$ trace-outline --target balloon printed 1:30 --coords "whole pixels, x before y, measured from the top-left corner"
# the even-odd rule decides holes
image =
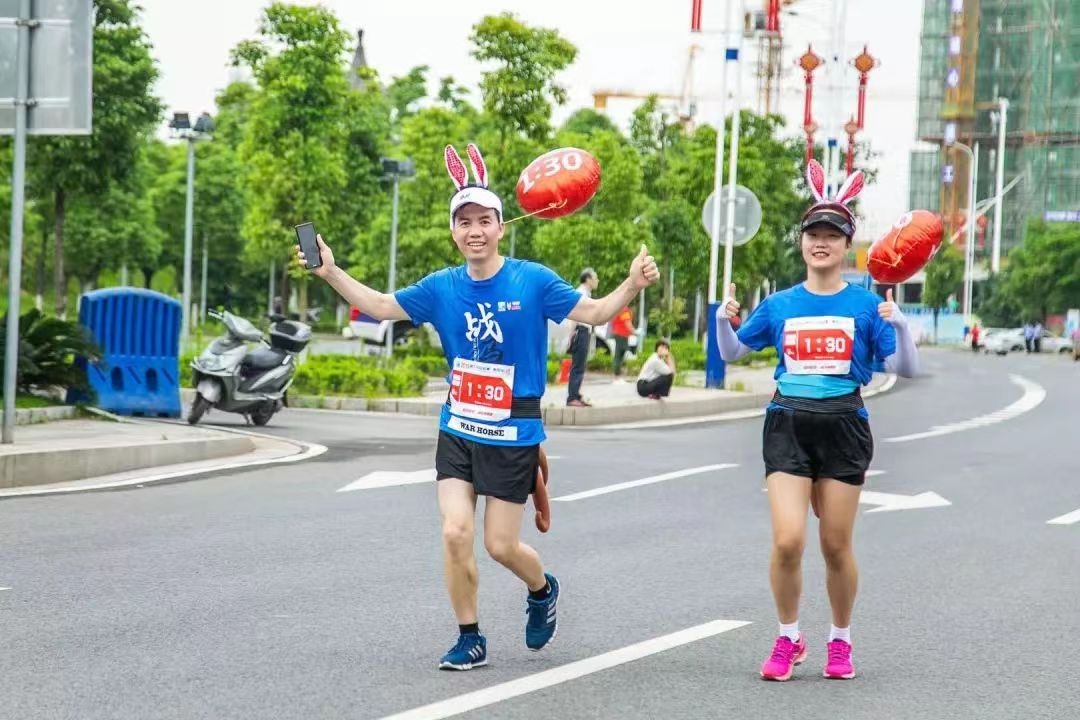
[[[563,170],[570,171],[576,171],[582,167],[582,158],[579,152],[572,150],[558,155],[554,154],[539,158],[522,173],[521,178],[524,192],[530,191],[541,177],[551,177]]]

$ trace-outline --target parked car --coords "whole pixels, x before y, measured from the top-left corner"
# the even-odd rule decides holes
[[[1025,352],[1026,348],[1023,328],[1014,328],[999,330],[988,330],[984,339],[981,344],[985,352],[1005,355],[1010,352]],[[1070,339],[1056,336],[1043,328],[1040,340],[1040,353],[1073,353],[1073,343]]]
[[[407,340],[408,335],[414,328],[411,322],[407,320],[395,321],[386,320],[380,321],[361,312],[356,308],[350,308],[350,319],[347,325],[342,328],[342,336],[347,339],[356,339],[367,345],[385,347],[387,333],[391,331],[394,345],[404,344]],[[433,326],[429,323],[424,323],[420,329],[428,334],[430,342],[436,347],[441,348],[441,342]]]

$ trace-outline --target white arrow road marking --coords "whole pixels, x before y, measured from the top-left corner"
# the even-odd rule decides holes
[[[881,506],[867,511],[867,513],[949,506],[952,503],[931,490],[917,495],[905,495],[863,490],[860,495],[859,503]]]
[[[867,511],[869,513],[948,506],[952,503],[931,490],[914,496],[863,490],[860,494],[859,504],[880,506]],[[867,478],[886,474],[884,470],[872,469],[865,472]],[[768,488],[764,487],[762,492],[767,492]]]
[[[415,471],[376,471],[368,474],[337,490],[337,492],[345,492],[425,483],[436,481],[436,470],[431,468]],[[548,460],[556,460],[562,457],[557,455],[549,455]]]
[[[491,705],[577,679],[742,627],[751,623],[743,621],[718,620],[700,625],[547,670],[383,718],[383,720],[440,720]]]
[[[1070,525],[1080,522],[1080,509],[1074,511],[1047,521],[1047,524]]]
[[[706,466],[696,467],[631,481],[615,484],[573,494],[552,498],[552,501],[570,502],[628,489],[708,472],[737,467],[737,464],[716,464]]]
[[[1043,387],[1018,375],[1008,375],[1011,381],[1023,389],[1023,394],[1020,399],[1006,407],[993,413],[954,423],[933,427],[928,431],[884,439],[886,442],[904,442],[954,433],[986,426],[1012,419],[1033,409],[1043,402],[1047,394]]]

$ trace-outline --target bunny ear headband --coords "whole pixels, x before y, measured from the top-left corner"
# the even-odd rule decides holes
[[[801,231],[817,223],[827,223],[842,231],[849,239],[855,234],[855,217],[848,206],[863,190],[865,182],[862,171],[855,171],[849,175],[836,193],[831,198],[826,195],[826,181],[824,168],[815,160],[810,160],[806,170],[806,175],[810,189],[817,202],[804,213],[801,225]]]
[[[503,216],[502,202],[498,196],[488,188],[489,179],[486,165],[480,152],[475,144],[470,143],[467,147],[467,152],[476,183],[470,184],[464,163],[452,145],[447,145],[445,149],[445,158],[447,170],[454,184],[456,191],[450,201],[450,224],[452,230],[454,225],[454,215],[463,205],[471,203],[495,210],[501,223]]]

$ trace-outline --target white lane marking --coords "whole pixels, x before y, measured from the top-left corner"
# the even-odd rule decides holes
[[[434,482],[436,478],[436,470],[431,468],[414,471],[376,471],[369,473],[335,491],[340,493],[354,491]],[[562,459],[560,455],[547,455],[549,461]]]
[[[1047,521],[1047,524],[1068,525],[1080,522],[1080,509],[1074,511]]]
[[[655,638],[520,678],[386,717],[381,720],[440,720],[491,705],[577,679],[739,628],[751,624],[744,621],[716,620],[707,623]]]
[[[902,510],[949,506],[952,503],[934,492],[929,491],[914,495],[906,495],[863,490],[860,494],[859,503],[880,506],[867,511],[868,513],[897,511]]]
[[[550,499],[553,501],[570,502],[628,489],[708,472],[737,467],[737,464],[716,464],[686,469],[626,482],[611,485],[577,493],[557,497]]]
[[[1023,377],[1016,375],[1009,375],[1010,380],[1024,390],[1022,397],[1006,407],[994,412],[967,420],[933,427],[928,431],[884,439],[885,442],[903,442],[948,434],[987,426],[1015,418],[1033,409],[1043,402],[1047,394],[1043,387]]]
[[[559,430],[582,431],[623,430],[645,429],[691,425],[755,418],[765,415],[766,407],[734,411],[710,415],[618,423],[599,425],[584,425],[554,426]],[[895,385],[897,381],[897,375],[889,373],[880,387],[862,393],[864,399],[890,391]]]
[[[0,587],[0,591],[8,591],[12,589],[9,587]]]
[[[195,475],[210,474],[227,470],[275,464],[293,463],[311,459],[328,451],[326,446],[274,436],[229,429],[228,432],[272,439],[304,448],[301,452],[281,457],[256,460],[245,460],[239,459],[216,464],[175,471],[168,471],[113,481],[91,484],[78,484],[67,487],[49,489],[32,486],[0,492],[0,498],[19,496],[41,496],[84,492],[98,490],[149,485],[171,479]]]
[[[375,471],[360,478],[337,490],[338,493],[370,489],[434,482],[436,478],[436,472],[434,468],[415,471]]]

